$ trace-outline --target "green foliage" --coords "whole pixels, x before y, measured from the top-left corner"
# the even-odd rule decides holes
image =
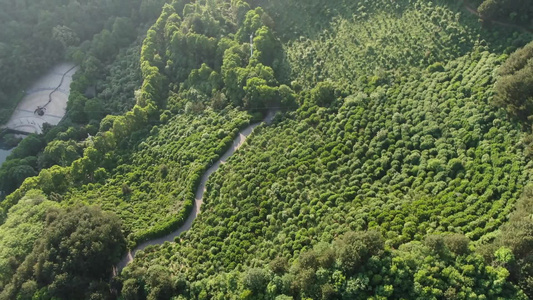
[[[491,50],[501,51],[516,42],[520,45],[518,34],[506,28],[493,33],[483,31],[477,23],[477,19],[453,10],[437,1],[335,1],[325,4],[321,0],[303,2],[293,1],[270,1],[265,8],[272,15],[277,12],[284,21],[275,23],[293,27],[280,32],[291,37],[286,50],[287,59],[290,63],[291,76],[306,88],[311,89],[319,82],[331,80],[337,83],[338,87],[350,89],[351,93],[367,89],[368,93],[378,86],[396,80],[406,79],[419,68],[426,69],[432,65],[439,70],[438,66],[471,52],[472,48],[482,45]],[[531,40],[530,35],[524,34],[526,43]],[[292,37],[293,33],[299,34],[303,31],[307,33]],[[288,14],[289,10],[301,12]],[[324,5],[331,7],[328,12]],[[325,27],[318,31],[315,27]],[[409,34],[405,34],[407,27]]]
[[[383,249],[383,237],[378,232],[357,232],[349,231],[331,244],[324,243],[318,244],[311,250],[302,251],[291,264],[289,269],[281,273],[272,273],[262,267],[250,267],[213,274],[206,278],[201,278],[192,282],[182,282],[189,288],[175,289],[175,294],[190,299],[203,299],[208,296],[215,297],[246,299],[408,299],[437,299],[443,296],[460,299],[469,297],[526,299],[525,295],[508,281],[509,272],[501,266],[493,267],[485,263],[479,255],[474,253],[452,254],[443,258],[436,257],[431,249],[418,242],[410,242],[403,245],[398,249]],[[355,252],[362,254],[365,259],[360,261],[358,273],[349,272],[343,258],[347,255],[355,255],[338,249],[338,245],[355,245],[355,243],[363,246]],[[122,295],[129,295],[132,289],[138,293],[140,289],[133,278],[146,278],[150,274],[150,269],[141,268],[125,269],[125,275],[130,278],[125,281]],[[154,289],[161,282],[155,285],[147,284],[145,288]],[[366,254],[359,252],[363,247],[369,250]],[[319,263],[330,260],[335,263],[325,264]],[[441,251],[448,251],[445,246]]]
[[[32,188],[41,187],[44,192],[69,207],[79,202],[97,204],[121,217],[130,246],[175,230],[191,212],[194,192],[204,171],[228,148],[239,129],[250,122],[251,116],[232,107],[241,107],[257,113],[273,106],[300,107],[296,110],[277,114],[272,125],[258,127],[243,149],[230,158],[209,180],[201,213],[191,229],[173,242],[142,250],[119,277],[123,299],[193,298],[202,299],[352,299],[527,298],[530,279],[529,230],[527,221],[511,223],[501,231],[515,229],[522,241],[497,237],[485,262],[473,247],[490,239],[506,220],[531,173],[522,153],[520,127],[488,104],[494,95],[493,74],[509,45],[528,39],[526,34],[501,38],[505,31],[485,34],[473,18],[464,17],[451,5],[436,1],[283,1],[271,1],[253,10],[243,1],[208,0],[189,3],[178,1],[165,5],[156,23],[149,29],[140,51],[140,68],[143,81],[135,97],[136,105],[124,115],[104,118],[100,123],[101,132],[80,146],[81,156],[69,166],[42,170],[38,177],[30,178],[0,205],[3,222],[10,216],[7,211]],[[104,53],[117,51],[112,31],[122,32],[129,24],[120,22],[110,31],[102,31],[90,46],[72,104],[83,118],[101,119],[95,107],[107,99],[99,96],[91,102],[82,95],[83,86],[98,80],[98,67],[107,63]],[[38,262],[31,253],[4,293],[47,297],[71,292],[71,276],[49,278],[46,284],[27,274]],[[66,153],[71,144],[52,143],[48,152]],[[250,56],[249,35],[254,32],[254,54]],[[103,291],[96,278],[91,278],[95,293]],[[38,241],[34,251],[49,251]],[[90,290],[82,279],[79,290]],[[42,156],[43,163],[53,158]]]
[[[3,163],[0,169],[0,190],[7,194],[13,192],[16,188],[16,187],[21,185],[26,178],[36,175],[37,163],[37,158],[34,156],[30,156],[22,159],[12,159],[7,161]]]
[[[516,210],[511,214],[508,222],[502,226],[494,241],[486,246],[485,251],[491,252],[486,255],[490,261],[494,261],[494,264],[506,267],[509,271],[511,275],[511,279],[531,298],[533,294],[533,225],[531,221],[531,215],[533,211],[532,200],[533,202],[533,191],[532,187],[528,185],[524,189],[522,196],[516,204]]]
[[[511,114],[523,120],[529,120],[533,106],[533,42],[530,43],[513,53],[499,69],[499,77],[495,85],[495,91],[496,95],[494,99],[495,104],[503,107]]]
[[[58,142],[51,144],[41,156],[40,161],[44,167],[57,163],[64,165],[72,164],[66,171],[65,183],[77,185],[75,192],[60,196],[66,203],[82,198],[92,203],[103,201],[105,210],[112,207],[125,219],[125,230],[132,244],[172,231],[183,222],[192,207],[193,193],[200,175],[214,159],[225,151],[239,128],[248,122],[248,117],[242,114],[226,123],[219,118],[233,118],[239,114],[230,110],[217,116],[208,109],[204,113],[207,118],[203,121],[193,115],[179,119],[178,124],[181,128],[184,139],[175,140],[176,128],[172,121],[167,119],[167,128],[160,133],[167,136],[159,140],[174,143],[175,156],[170,157],[167,152],[161,157],[149,154],[154,159],[165,157],[174,162],[167,165],[170,170],[166,176],[160,177],[166,184],[153,182],[149,174],[156,171],[151,168],[143,154],[133,156],[138,149],[153,150],[150,140],[140,142],[148,133],[146,127],[150,119],[159,116],[157,109],[166,107],[167,80],[174,77],[165,66],[166,55],[160,49],[169,47],[175,55],[201,53],[190,66],[200,66],[197,70],[192,67],[177,97],[189,97],[186,112],[200,114],[203,110],[204,95],[220,97],[223,101],[225,89],[221,86],[222,78],[211,66],[216,65],[211,61],[215,56],[211,50],[203,54],[199,51],[218,41],[213,37],[204,36],[208,32],[198,29],[200,25],[186,14],[182,22],[174,7],[166,5],[159,19],[149,31],[141,50],[141,69],[143,81],[140,91],[135,95],[137,104],[125,115],[105,118],[100,125],[101,132],[81,145],[85,148],[81,157],[76,160],[76,152],[80,155],[81,149],[74,151],[74,144]],[[87,83],[96,80],[97,76],[90,60],[97,62],[103,59],[100,54],[116,51],[112,49],[102,50],[97,47],[112,47],[108,32],[103,31],[92,43],[91,56],[83,61],[89,65],[82,68],[83,75],[74,83],[81,83],[73,89],[68,109],[71,117],[82,123],[90,119],[97,122],[102,115],[97,107],[104,101],[99,98],[87,99],[82,93]],[[262,107],[278,100],[278,89],[272,86],[276,82],[271,68],[260,64],[255,64],[245,70],[251,79],[248,94],[253,103],[249,107]],[[18,200],[24,192],[43,182],[47,183],[47,192],[53,192],[48,187],[57,187],[57,183],[49,184],[47,172],[42,172],[38,179],[30,181],[1,205],[7,208]],[[172,40],[176,40],[182,32],[175,26],[192,27],[201,32],[183,37],[192,48],[173,48]],[[208,11],[216,16],[225,17],[230,22],[232,17],[218,7],[210,5],[191,4],[187,9],[193,8]],[[149,225],[142,219],[136,219],[137,211],[146,213],[152,221]],[[181,108],[169,99],[169,105],[172,112],[179,112]],[[253,85],[255,77],[266,79],[268,86],[264,84]],[[126,20],[114,24],[113,30],[123,30]],[[291,90],[284,87],[284,97],[291,101]],[[147,211],[148,199],[160,205],[150,205],[155,211]],[[199,132],[187,130],[193,124],[198,125]],[[110,87],[113,83],[112,77],[105,86]],[[104,200],[101,190],[110,197]],[[162,35],[157,32],[160,28],[167,33]],[[154,135],[160,131],[156,128],[150,132]],[[244,86],[239,86],[240,92],[244,94]],[[197,145],[198,137],[202,137],[202,143]],[[136,170],[131,169],[131,163],[137,165]],[[177,179],[182,185],[172,185]],[[124,58],[126,63],[133,54]],[[113,152],[117,146],[121,151]],[[137,207],[133,211],[126,207]],[[220,31],[214,34],[218,39]],[[176,156],[182,152],[182,159]],[[203,84],[206,78],[209,84]],[[123,151],[128,148],[134,151]],[[138,182],[141,178],[147,181]],[[218,118],[214,123],[212,118]]]
[[[58,203],[47,200],[45,196],[41,193],[37,191],[29,191],[26,195],[19,203],[10,209],[7,220],[0,226],[0,292],[8,284],[12,276],[28,254],[32,251],[33,245],[36,240],[41,237],[45,223],[47,214],[50,210],[58,207]]]
[[[269,265],[271,271],[278,275],[282,275],[284,273],[288,270],[288,260],[284,257],[277,257],[270,262]]]
[[[444,71],[444,67],[442,63],[440,62],[436,62],[429,66],[428,65],[427,71],[431,73],[437,72],[441,72]]]
[[[111,274],[112,266],[119,261],[125,249],[125,240],[122,234],[119,219],[110,213],[103,212],[97,207],[77,206],[60,212],[56,210],[49,212],[46,217],[49,224],[35,243],[31,252],[17,270],[11,281],[0,294],[0,299],[15,299],[17,295],[45,295],[44,299],[68,299],[93,297],[97,295],[104,297],[109,294],[109,286],[105,283]]]
[[[514,23],[529,25],[533,24],[533,20],[530,19],[533,14],[533,3],[526,0],[485,0],[478,6],[478,12],[481,18],[485,20],[501,20],[510,21]]]
[[[258,268],[254,269],[249,269],[244,275],[242,281],[245,289],[249,290],[253,293],[259,293],[265,289],[269,280],[269,274],[263,269]]]
[[[262,111],[266,108],[280,105],[280,97],[278,90],[278,80],[284,76],[284,65],[283,48],[271,29],[274,21],[260,8],[247,11],[245,20],[240,24],[240,15],[247,6],[240,1],[234,1],[230,4],[200,3],[188,3],[183,8],[183,13],[176,8],[177,4],[165,6],[159,19],[149,31],[146,39],[143,44],[141,58],[141,67],[144,79],[141,95],[141,107],[153,100],[161,107],[167,106],[173,112],[184,110],[188,113],[199,113],[208,105],[216,109],[221,109],[230,102],[235,106],[239,106],[251,111]],[[254,55],[250,57],[249,35],[254,34]],[[170,80],[170,91],[166,91],[160,83]],[[290,98],[281,104],[291,104]],[[284,88],[284,97],[290,97]],[[230,5],[230,10],[224,9],[225,5]],[[165,101],[167,93],[170,97]]]
[[[140,70],[140,46],[136,42],[129,47],[121,51],[114,62],[106,67],[108,76],[99,86],[99,91],[98,96],[103,102],[100,110],[101,112],[103,107],[105,114],[111,114],[115,115],[122,114],[133,108],[135,101],[135,97],[134,92],[140,88],[142,81]],[[96,119],[100,120],[101,118]]]
[[[352,4],[335,2],[351,13],[349,18],[336,18],[325,31],[288,41],[284,46],[290,64],[294,90],[302,90],[296,97],[301,106],[297,111],[280,114],[271,125],[257,128],[244,149],[233,156],[209,180],[202,210],[191,230],[180,236],[179,243],[163,245],[138,254],[135,261],[125,271],[123,280],[130,280],[155,264],[171,266],[172,274],[184,274],[190,290],[174,294],[192,298],[214,298],[275,299],[282,295],[296,299],[438,298],[497,297],[525,299],[525,295],[517,289],[509,271],[502,265],[492,266],[475,253],[470,242],[488,239],[507,218],[530,175],[519,144],[521,134],[519,126],[489,104],[494,91],[492,73],[499,66],[507,40],[485,42],[474,18],[466,20],[447,5],[424,1],[359,1]],[[239,90],[249,82],[257,86],[271,86],[271,71],[260,64],[246,63],[248,49],[237,42],[226,42],[221,71],[226,96],[237,106],[249,90]],[[270,3],[265,6],[281,14],[276,16],[275,25],[287,20],[288,6],[323,7],[318,1],[296,4],[290,1],[286,6]],[[250,81],[251,65],[266,74]],[[256,26],[251,12],[247,26]],[[359,7],[359,13],[352,17],[352,6]],[[318,20],[328,19],[317,13]]]
[[[32,134],[27,137],[20,142],[17,148],[14,149],[8,158],[8,159],[22,159],[31,156],[36,156],[43,148],[44,143],[42,137],[35,135],[37,134]]]
[[[39,163],[42,168],[46,168],[50,167],[54,165],[67,166],[80,157],[79,148],[78,144],[71,140],[67,141],[55,140],[49,143],[48,143],[42,154],[39,158]]]
[[[120,53],[114,62],[106,66],[102,62],[110,62],[121,47],[127,47],[137,36],[132,19],[123,17],[114,18],[110,31],[106,29],[100,34],[96,35],[91,43],[87,42],[79,48],[69,47],[69,55],[81,65],[81,70],[75,74],[67,107],[67,112],[60,125],[52,129],[45,128],[42,136],[32,135],[24,140],[13,152],[12,158],[26,159],[32,156],[39,156],[39,164],[22,166],[26,172],[19,172],[18,180],[5,179],[2,191],[9,193],[18,187],[26,177],[32,176],[42,168],[55,164],[66,165],[71,163],[76,155],[69,155],[69,160],[59,156],[52,158],[43,151],[47,143],[53,140],[62,141],[70,140],[70,144],[87,138],[87,133],[95,134],[95,125],[108,113],[114,114],[123,113],[132,108],[135,103],[133,93],[134,89],[140,87],[139,52],[139,44],[135,43]],[[54,31],[63,44],[73,42],[63,40],[75,38],[67,35],[77,34],[69,28],[57,25]],[[88,99],[85,94],[88,88],[95,88],[96,93],[100,93],[99,98]],[[95,51],[100,51],[101,60],[95,57]],[[25,65],[19,65],[17,69],[23,69]],[[107,36],[103,41],[101,36]],[[30,172],[30,166],[34,171]],[[103,49],[94,50],[99,47]]]
[[[335,89],[334,85],[330,82],[322,82],[318,83],[316,87],[315,87],[309,92],[311,93],[310,98],[312,104],[320,106],[327,106],[335,100]]]
[[[144,21],[157,17],[163,1],[159,0],[114,1],[110,2],[95,0],[81,2],[75,1],[66,1],[60,2],[53,0],[22,2],[16,2],[3,0],[1,4],[3,9],[0,15],[0,27],[4,29],[0,34],[0,85],[0,106],[4,109],[12,106],[13,98],[18,100],[17,94],[40,73],[62,59],[65,53],[77,52],[72,49],[83,41],[94,39],[91,52],[103,61],[112,57],[111,53],[115,48],[127,45],[137,36],[135,28],[142,21],[139,17],[139,10],[144,17]],[[143,13],[148,2],[155,8],[156,13]],[[5,122],[10,114],[0,115],[0,122]],[[102,31],[105,27],[109,28]]]
[[[337,254],[337,258],[345,274],[353,275],[353,274],[357,273],[359,267],[367,261],[371,257],[375,255],[378,256],[384,247],[382,236],[378,232],[372,231],[371,232],[359,233],[348,233],[341,239],[335,247]]]
[[[468,246],[470,241],[467,237],[461,234],[452,234],[448,235],[444,235],[444,242],[446,247],[452,252],[457,255],[462,255],[466,254],[469,250]]]
[[[245,94],[244,107],[253,111],[266,107],[271,107],[275,105],[277,96],[277,89],[273,87],[268,86],[266,80],[256,77],[254,77],[247,80],[246,85],[244,88]]]
[[[132,149],[112,152],[112,147],[108,148],[100,140],[106,137],[102,135],[95,137],[94,144],[96,148],[87,148],[85,157],[72,165],[72,181],[86,184],[71,188],[62,200],[67,203],[73,203],[81,201],[100,204],[103,209],[114,211],[123,221],[123,225],[129,241],[135,244],[172,231],[184,222],[192,208],[197,182],[201,175],[230,145],[238,129],[250,122],[246,114],[231,109],[218,114],[207,109],[202,115],[178,115],[173,117],[165,124],[152,129],[153,135],[141,141],[130,141]],[[108,161],[110,166],[99,181],[85,178],[100,166],[106,167]],[[94,149],[94,159],[87,155],[88,149]],[[114,130],[116,135],[120,132],[115,121]]]

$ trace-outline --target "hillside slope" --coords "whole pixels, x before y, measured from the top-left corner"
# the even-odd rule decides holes
[[[533,297],[533,230],[530,220],[532,195],[529,139],[523,125],[492,103],[507,106],[499,91],[513,90],[515,82],[529,82],[529,50],[514,51],[533,39],[531,34],[506,28],[483,29],[475,17],[454,1],[399,0],[271,1],[214,0],[202,1],[175,0],[164,5],[160,16],[147,32],[137,65],[138,42],[109,65],[101,99],[87,99],[81,94],[90,81],[85,73],[72,84],[79,95],[68,101],[76,120],[91,120],[88,132],[56,132],[39,159],[43,169],[0,202],[0,231],[11,233],[30,232],[24,240],[4,239],[0,245],[0,267],[7,272],[0,279],[0,299],[71,299],[74,295],[94,299],[525,299]],[[129,248],[173,231],[187,218],[202,174],[230,145],[239,129],[273,110],[279,111],[270,125],[257,127],[248,141],[209,178],[201,212],[190,229],[171,243],[147,247],[113,280],[106,282],[127,241]],[[505,69],[513,70],[511,79],[501,80]],[[123,115],[103,117],[105,108]],[[76,229],[77,216],[86,220]],[[36,207],[21,210],[26,203]]]
[[[487,32],[480,28],[475,17],[461,11],[459,6],[436,1],[361,1],[347,4],[340,1],[329,2],[323,10],[318,1],[302,3],[272,1],[265,6],[284,41],[284,51],[289,63],[293,90],[299,91],[299,110],[280,115],[274,125],[257,132],[246,148],[230,160],[210,181],[204,212],[178,243],[145,250],[123,274],[125,295],[155,295],[155,290],[192,298],[285,299],[281,294],[298,299],[434,298],[501,297],[512,299],[526,297],[512,285],[519,280],[507,271],[501,257],[487,263],[475,250],[490,241],[500,226],[505,223],[530,176],[530,168],[523,154],[521,127],[491,105],[495,72],[513,48],[531,40],[531,35],[501,31]],[[174,284],[150,280],[155,276],[174,278]],[[288,7],[297,7],[303,13],[294,15]]]

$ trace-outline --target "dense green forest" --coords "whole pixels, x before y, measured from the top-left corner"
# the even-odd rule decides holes
[[[81,64],[72,84],[66,116],[60,125],[23,140],[0,169],[0,190],[7,195],[0,205],[0,299],[529,299],[533,297],[533,248],[531,164],[533,137],[530,132],[533,97],[533,35],[529,32],[531,9],[529,1],[446,1],[442,0],[312,1],[173,0],[168,2],[143,0],[126,3],[90,1],[82,5],[75,1],[12,3],[0,20],[27,35],[0,36],[7,50],[23,46],[38,27],[45,56],[28,58],[18,72],[2,78],[18,83],[5,95],[15,95],[31,77],[54,62],[66,58]],[[209,178],[201,212],[191,228],[172,242],[146,248],[117,277],[112,277],[113,268],[129,248],[177,229],[191,212],[197,187],[204,172],[231,146],[240,129],[260,120],[269,111],[277,112],[272,123],[259,126],[240,149]],[[86,96],[87,87],[96,89],[96,97]],[[45,6],[53,21],[45,23]],[[477,15],[469,9],[479,6]]]
[[[66,114],[59,125],[53,128],[45,126],[41,135],[33,135],[29,138],[24,139],[7,159],[7,163],[0,168],[0,191],[6,194],[12,193],[26,178],[37,175],[41,169],[55,165],[68,166],[83,153],[81,143],[89,134],[93,135],[97,133],[101,119],[107,115],[116,115],[125,113],[135,105],[134,93],[142,83],[140,68],[140,46],[147,26],[153,22],[160,12],[162,1],[144,0],[122,5],[120,9],[132,7],[127,16],[119,14],[99,15],[107,20],[93,30],[100,30],[86,40],[65,46],[59,57],[79,63],[80,69],[74,76]],[[0,137],[0,145],[11,146],[16,145],[18,141],[13,135],[9,133]],[[5,117],[7,118],[16,104],[17,97],[11,97],[13,108],[6,104]],[[97,11],[115,3],[99,4],[91,3],[91,9]],[[88,29],[98,23],[85,19],[81,19],[92,23],[87,26],[78,23],[78,27]],[[95,88],[94,96],[86,96],[87,89]],[[34,58],[49,61],[49,57],[41,55]],[[12,87],[19,88],[24,87],[25,81],[17,80],[22,85]],[[18,67],[22,71],[28,69],[24,64]],[[75,2],[69,6],[75,7],[79,4]],[[63,15],[70,11],[62,6],[65,11]],[[56,63],[57,59],[49,62],[49,64]]]
[[[500,20],[527,26],[529,29],[533,28],[533,2],[526,0],[484,0],[482,1],[476,1],[480,4],[477,9],[480,17],[490,22],[492,20]]]
[[[34,79],[45,70],[61,59],[68,53],[75,56],[76,46],[87,48],[89,40],[98,39],[99,45],[95,45],[95,56],[101,60],[109,57],[111,48],[115,45],[104,40],[113,38],[113,43],[119,44],[133,34],[133,38],[137,36],[134,25],[151,20],[159,14],[162,0],[108,1],[97,0],[85,1],[75,1],[53,0],[31,1],[2,0],[0,16],[0,73],[0,123],[5,122],[19,99],[22,91]],[[108,30],[101,32],[104,28],[117,29],[113,33]]]

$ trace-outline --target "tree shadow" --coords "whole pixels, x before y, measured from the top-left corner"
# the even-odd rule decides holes
[[[319,39],[325,32],[333,30],[334,21],[340,19],[352,20],[366,18],[379,11],[385,11],[400,18],[407,10],[416,9],[417,3],[413,4],[406,0],[388,1],[362,1],[338,0],[322,1],[318,0],[300,1],[273,0],[265,1],[253,0],[251,4],[255,6],[262,6],[275,21],[275,30],[282,41],[286,43],[303,38],[313,40]],[[533,39],[533,33],[522,30],[518,27],[504,26],[489,22],[480,22],[478,17],[464,6],[462,1],[440,0],[430,0],[431,5],[444,7],[458,14],[458,23],[471,30],[478,36],[475,40],[464,41],[460,51],[463,55],[471,51],[477,41],[480,41],[482,46],[486,46],[490,52],[509,53]]]

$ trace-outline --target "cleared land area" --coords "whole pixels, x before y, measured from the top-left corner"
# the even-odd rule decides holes
[[[41,133],[43,124],[48,123],[52,125],[57,125],[66,113],[67,102],[70,91],[70,85],[72,81],[72,75],[76,72],[77,68],[73,63],[62,63],[57,65],[39,79],[35,83],[26,93],[26,95],[18,105],[5,127],[19,132],[32,133]],[[44,114],[42,116],[36,113],[36,108],[45,106]]]

